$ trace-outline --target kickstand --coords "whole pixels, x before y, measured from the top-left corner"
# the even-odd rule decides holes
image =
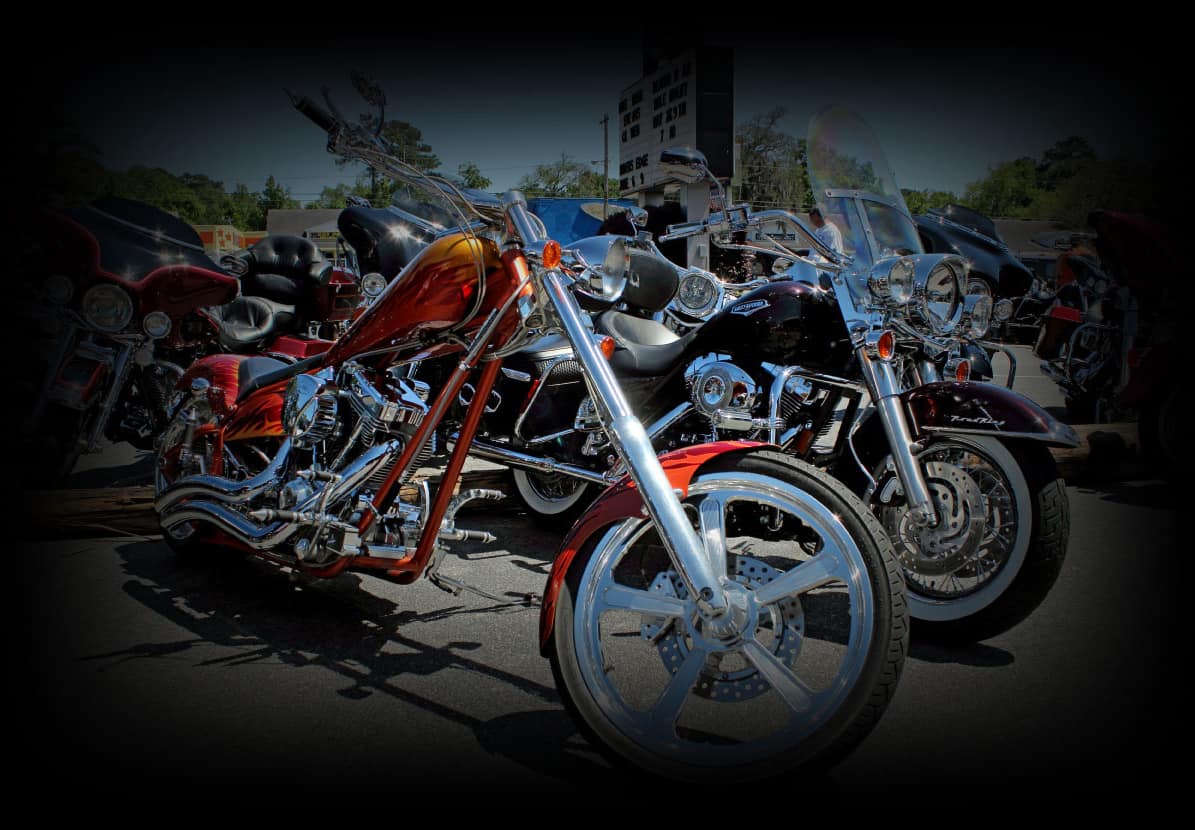
[[[524,607],[535,607],[540,605],[543,599],[534,593],[526,593],[519,599],[513,599],[497,595],[455,579],[436,572],[428,573],[428,579],[435,585],[445,591],[454,595],[458,595],[463,591],[467,591],[505,606]]]

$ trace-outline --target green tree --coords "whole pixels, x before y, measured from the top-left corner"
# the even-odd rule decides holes
[[[961,199],[951,192],[925,189],[921,190],[901,189],[907,206],[911,214],[920,214],[925,213],[931,209],[941,209],[952,203],[959,203]]]
[[[295,209],[301,206],[299,202],[291,196],[289,188],[282,186],[271,174],[267,179],[265,186],[258,198],[258,202],[262,212],[268,215],[268,211],[272,209]]]
[[[475,163],[471,162],[462,162],[458,167],[457,172],[466,187],[482,190],[488,190],[492,185],[492,181],[483,175]]]
[[[1058,141],[1044,152],[1037,166],[1039,188],[1046,190],[1054,190],[1066,181],[1078,174],[1091,163],[1097,160],[1097,153],[1083,137],[1072,136]]]
[[[1033,213],[1030,208],[1041,192],[1038,186],[1036,162],[1032,158],[1025,157],[1003,163],[990,170],[987,177],[968,185],[965,196],[965,203],[973,209],[992,217],[1027,218]]]
[[[759,207],[778,207],[790,209],[806,209],[813,206],[813,197],[806,170],[806,142],[780,130],[777,125],[787,112],[782,108],[774,108],[739,125],[736,140],[740,147],[738,164],[739,180],[737,199]]]
[[[558,160],[547,164],[537,165],[532,172],[523,176],[515,186],[529,197],[566,197],[597,198],[603,196],[603,175],[590,170],[586,165],[563,153]],[[618,194],[618,184],[615,179],[608,179],[609,193]]]

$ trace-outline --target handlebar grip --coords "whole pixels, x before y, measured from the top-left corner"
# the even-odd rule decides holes
[[[326,132],[330,132],[337,123],[336,119],[313,101],[305,96],[294,100],[294,108]]]
[[[668,232],[658,237],[658,241],[668,241],[685,237],[696,235],[706,230],[706,223],[703,219],[698,221],[673,224],[668,225]]]

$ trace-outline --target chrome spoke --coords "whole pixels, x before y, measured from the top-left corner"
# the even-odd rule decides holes
[[[725,522],[725,501],[715,493],[707,496],[700,502],[699,517],[702,541],[713,571],[719,577],[728,575],[727,560]]]
[[[610,609],[631,611],[653,616],[682,617],[685,613],[685,602],[677,598],[621,585],[614,583],[602,592],[602,601],[605,607]]]
[[[813,691],[799,680],[789,667],[779,660],[761,644],[756,640],[752,639],[744,642],[741,648],[745,657],[760,673],[768,682],[794,714],[802,714],[809,711],[812,706]]]
[[[789,596],[806,592],[834,581],[843,581],[840,575],[841,565],[836,550],[827,547],[816,556],[801,563],[770,583],[761,587],[755,591],[755,597],[761,605],[769,605]]]
[[[694,648],[688,654],[679,668],[675,671],[653,706],[650,714],[654,730],[661,731],[671,737],[675,735],[675,726],[691,691],[696,683],[707,658],[706,652]]]

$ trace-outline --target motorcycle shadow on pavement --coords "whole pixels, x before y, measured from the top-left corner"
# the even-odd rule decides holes
[[[435,646],[403,632],[409,623],[481,614],[536,613],[525,609],[504,609],[483,599],[483,605],[459,603],[426,614],[400,608],[395,602],[364,588],[369,579],[353,573],[316,584],[296,581],[269,564],[226,552],[189,560],[176,557],[160,542],[148,540],[116,548],[131,579],[123,585],[126,595],[195,636],[170,642],[148,642],[112,652],[89,655],[87,659],[106,662],[177,657],[193,649],[220,646],[235,649],[235,654],[197,661],[195,668],[249,669],[269,665],[301,669],[315,667],[335,673],[348,683],[334,692],[340,700],[361,701],[384,695],[427,712],[431,721],[446,721],[469,729],[485,753],[498,756],[562,783],[584,780],[587,786],[620,774],[604,765],[579,736],[567,714],[559,706],[555,688],[515,671],[507,671],[469,655],[485,646],[480,642],[456,639]],[[543,707],[488,717],[427,693],[438,688],[418,681],[449,669],[460,670],[508,686],[543,703]],[[405,748],[365,775],[418,775],[422,760],[448,761],[433,729],[404,737]],[[327,758],[309,759],[315,767],[344,760],[334,739]],[[330,717],[353,719],[342,703],[328,700]],[[530,659],[540,660],[533,641],[521,643]],[[262,682],[288,683],[285,673]],[[186,718],[185,703],[175,715]],[[411,746],[412,736],[426,744]]]

